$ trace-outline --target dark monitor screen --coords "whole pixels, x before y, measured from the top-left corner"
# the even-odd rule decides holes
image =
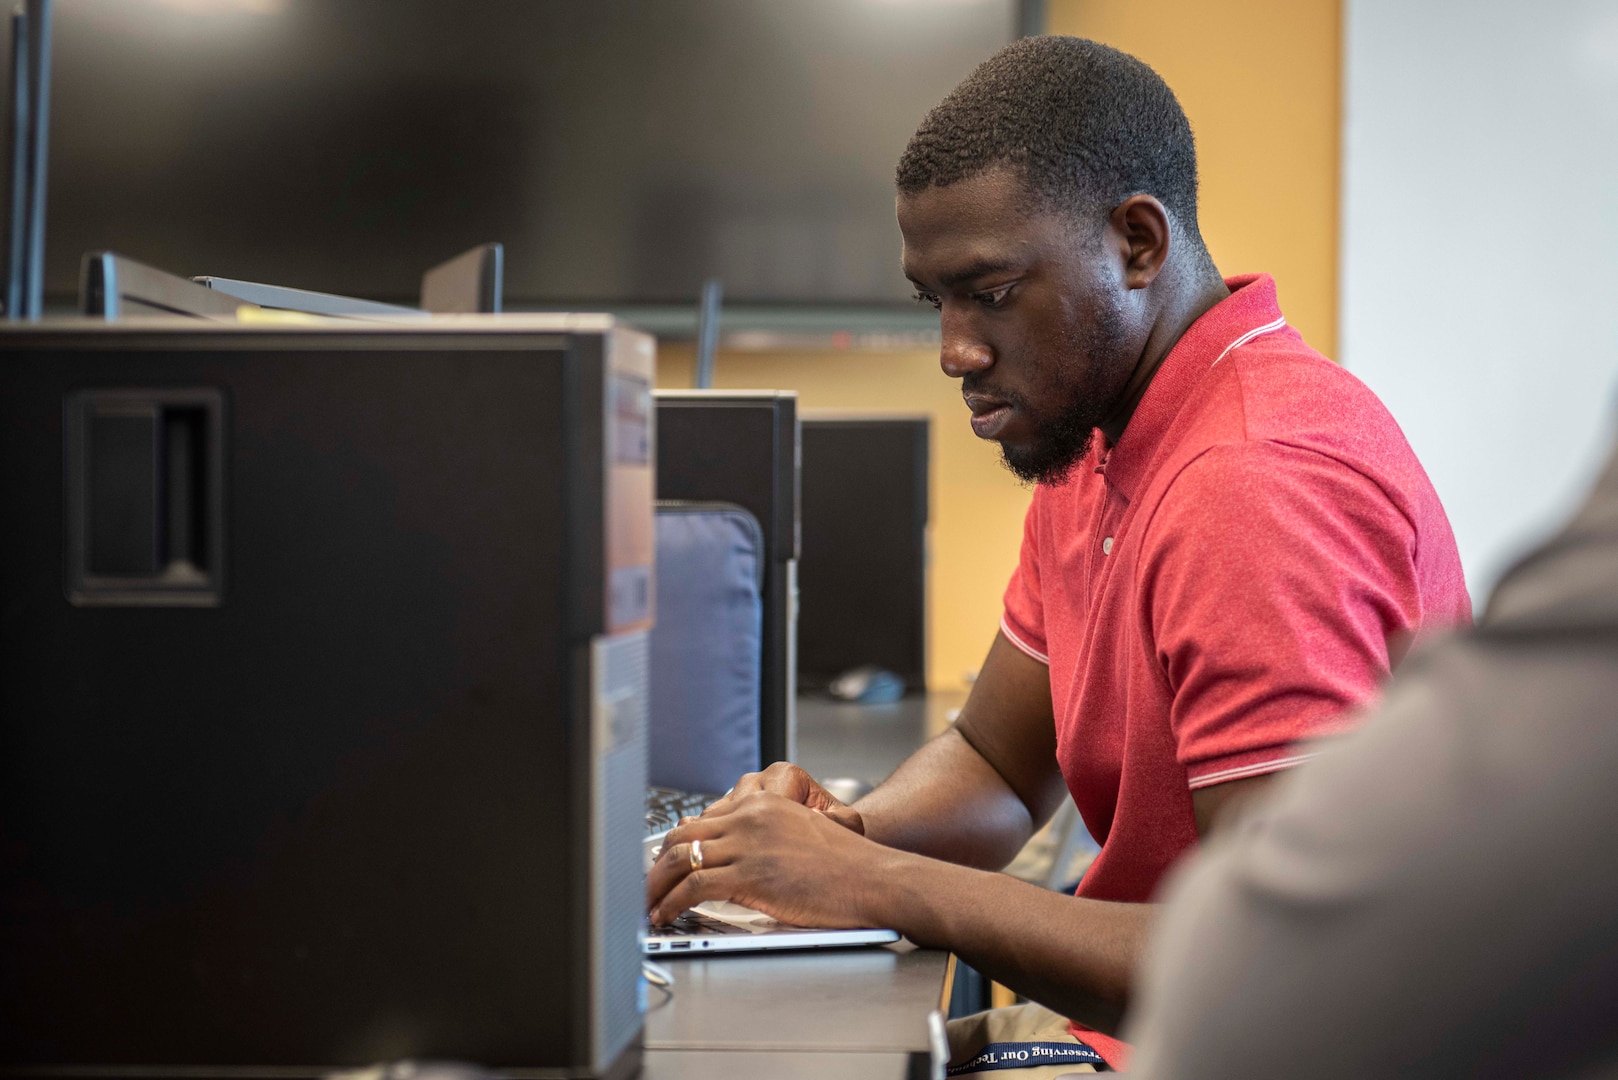
[[[847,669],[870,664],[897,673],[911,690],[924,690],[926,661],[925,611],[929,420],[925,417],[816,418],[802,422],[802,540],[800,566],[799,674],[806,688],[823,686]]]
[[[742,506],[756,517],[763,528],[767,556],[772,564],[797,559],[799,551],[799,441],[796,393],[789,391],[659,391],[656,395],[659,449],[657,491],[658,499],[729,501]]]
[[[760,748],[764,763],[795,757],[796,654],[793,592],[799,547],[799,429],[796,394],[789,391],[661,391],[657,393],[657,498],[667,500],[735,502],[753,514],[763,529],[766,560],[763,587],[760,728]]]
[[[721,276],[730,301],[899,302],[910,294],[899,269],[892,178],[898,155],[926,111],[1017,31],[1019,0],[684,0],[478,0],[58,0],[46,283],[55,298],[72,296],[82,253],[106,248],[178,274],[220,276],[413,304],[423,271],[476,243],[506,244],[506,296],[510,304],[694,301],[705,277]]]

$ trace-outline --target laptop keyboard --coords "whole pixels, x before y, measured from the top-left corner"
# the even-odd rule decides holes
[[[661,787],[648,787],[646,798],[646,835],[651,836],[659,835],[672,829],[682,817],[699,816],[708,805],[722,796],[712,794],[692,793]]]
[[[667,925],[654,928],[656,933],[664,935],[682,936],[719,934],[730,935],[753,933],[748,930],[714,918],[693,910],[688,910]]]

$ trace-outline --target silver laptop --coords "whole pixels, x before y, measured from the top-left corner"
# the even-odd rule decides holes
[[[733,903],[719,901],[704,903],[687,911],[666,927],[647,926],[643,932],[642,949],[647,954],[750,951],[839,947],[895,942],[901,937],[896,931],[888,929],[824,929],[799,927],[781,923],[761,912]]]
[[[847,929],[804,928],[782,923],[757,910],[729,902],[715,901],[701,904],[685,912],[667,926],[644,925],[642,933],[642,952],[648,955],[824,948],[889,943],[899,940],[900,934],[894,930],[871,928]],[[660,835],[647,836],[644,851],[647,868],[661,850]]]

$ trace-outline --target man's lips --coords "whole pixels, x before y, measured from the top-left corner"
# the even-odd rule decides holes
[[[982,439],[995,439],[1012,417],[1013,409],[1009,402],[980,394],[966,394],[964,399],[972,413],[971,425],[975,435]]]

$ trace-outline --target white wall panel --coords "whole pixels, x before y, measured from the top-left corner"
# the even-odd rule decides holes
[[[1480,601],[1514,554],[1566,516],[1610,448],[1618,393],[1618,0],[1346,0],[1342,257],[1341,358],[1385,400],[1425,464],[1451,516],[1475,600]]]

